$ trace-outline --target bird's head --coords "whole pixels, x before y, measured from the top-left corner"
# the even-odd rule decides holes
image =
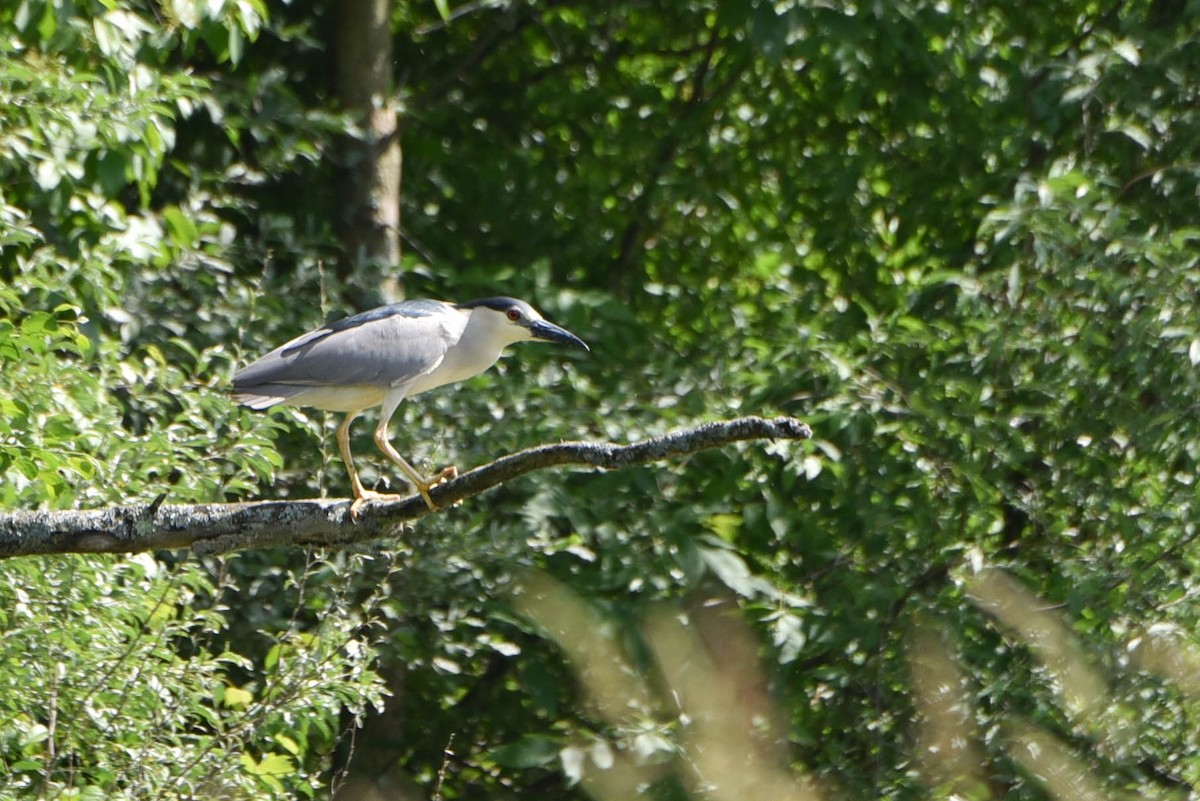
[[[534,308],[524,301],[509,297],[492,297],[456,305],[458,309],[470,311],[474,323],[478,315],[479,322],[487,326],[489,335],[507,344],[523,341],[540,340],[575,346],[587,351],[591,349],[582,340],[567,330],[544,319]]]

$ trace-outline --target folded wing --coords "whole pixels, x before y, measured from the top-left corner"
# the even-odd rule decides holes
[[[441,314],[446,304],[423,300],[402,302],[349,317],[303,335],[277,348],[238,372],[233,379],[234,396],[237,401],[259,409],[304,398],[325,398],[341,392],[346,398],[355,392],[365,398],[412,381],[436,369],[451,346],[461,337],[466,324],[466,314]],[[435,313],[445,322],[432,327],[421,320]],[[312,403],[321,408],[339,408],[347,404],[338,401],[329,403]]]

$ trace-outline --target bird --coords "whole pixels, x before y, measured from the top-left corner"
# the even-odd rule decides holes
[[[449,467],[429,478],[423,476],[390,444],[388,424],[401,402],[418,394],[480,374],[492,366],[507,346],[524,341],[550,341],[590,351],[588,345],[573,333],[544,319],[528,302],[500,295],[462,303],[423,299],[405,300],[340,319],[288,341],[238,371],[232,379],[233,400],[258,411],[279,405],[309,407],[346,414],[337,431],[338,449],[348,472],[354,496],[350,517],[355,518],[365,502],[402,497],[364,489],[354,466],[349,441],[351,423],[370,408],[381,407],[374,434],[376,446],[401,469],[431,511],[437,511],[429,489],[458,475],[455,467]]]

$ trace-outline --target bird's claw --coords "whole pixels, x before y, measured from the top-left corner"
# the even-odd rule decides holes
[[[360,495],[358,493],[350,508],[350,516],[352,520],[357,520],[362,507],[368,502],[373,501],[382,501],[399,500],[402,496],[396,494],[386,493],[381,493],[370,490],[362,490]]]
[[[440,511],[440,507],[434,503],[429,493],[430,489],[458,477],[458,472],[456,466],[449,466],[442,470],[427,482],[418,483],[414,485],[431,512]],[[357,493],[350,509],[351,520],[356,520],[362,508],[367,502],[379,500],[398,500],[405,496],[388,493],[382,493],[364,489]],[[455,503],[455,505],[461,504],[461,500]]]
[[[437,474],[431,478],[429,482],[423,485],[417,485],[418,490],[431,512],[440,511],[440,507],[435,504],[429,494],[429,490],[439,485],[447,482],[458,477],[457,467],[452,465],[443,469]],[[462,501],[458,501],[453,505],[459,505]]]

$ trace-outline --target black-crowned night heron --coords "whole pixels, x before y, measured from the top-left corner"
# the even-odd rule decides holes
[[[428,479],[424,478],[395,450],[388,438],[388,423],[402,400],[422,392],[477,375],[494,364],[506,346],[520,341],[545,340],[589,349],[586,344],[572,333],[543,319],[527,302],[508,297],[496,297],[456,304],[433,300],[404,301],[345,318],[291,340],[239,371],[233,379],[234,400],[259,410],[282,404],[347,413],[337,432],[338,447],[350,477],[355,498],[351,511],[354,516],[367,500],[398,498],[364,489],[353,464],[349,443],[350,424],[366,409],[383,406],[373,436],[380,450],[399,466],[432,511],[436,509],[428,490],[458,473],[453,466]]]

